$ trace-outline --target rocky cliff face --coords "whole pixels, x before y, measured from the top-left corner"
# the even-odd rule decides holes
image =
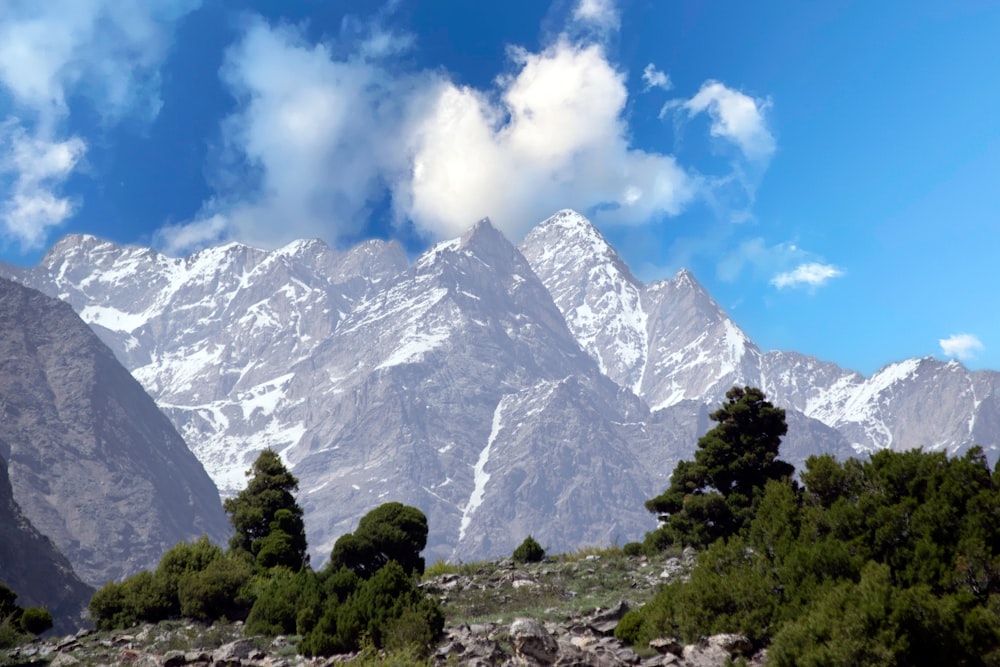
[[[12,282],[0,278],[0,454],[7,462],[13,497],[31,523],[66,555],[84,582],[96,586],[155,565],[169,546],[205,533],[218,542],[225,539],[229,531],[215,486],[167,419],[111,352],[66,304]]]
[[[516,249],[485,220],[461,237],[432,247],[409,265],[398,245],[372,241],[341,254],[316,241],[303,241],[269,252],[231,244],[178,260],[84,236],[65,237],[35,269],[5,269],[7,274],[72,304],[153,396],[226,495],[244,485],[244,471],[262,448],[278,450],[298,477],[314,563],[324,561],[337,536],[352,529],[359,517],[382,501],[399,500],[422,508],[431,520],[427,558],[472,559],[509,553],[529,532],[552,550],[639,537],[654,524],[641,502],[662,491],[677,460],[690,455],[729,386],[757,385],[789,413],[783,456],[798,466],[811,454],[829,451],[841,457],[885,447],[961,450],[976,442],[989,446],[999,441],[998,373],[970,373],[958,364],[926,359],[893,364],[871,378],[792,352],[761,352],[687,271],[655,284],[642,285],[589,221],[569,210],[539,224]]]
[[[78,628],[93,590],[77,577],[66,557],[59,552],[51,541],[36,530],[15,502],[7,471],[6,461],[0,458],[0,580],[19,595],[15,603],[22,607],[44,607],[52,613],[56,632],[64,632]]]

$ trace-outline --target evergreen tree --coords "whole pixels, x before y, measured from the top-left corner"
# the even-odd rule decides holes
[[[293,496],[298,487],[298,481],[284,466],[276,452],[269,450],[263,450],[247,474],[251,478],[246,488],[236,496],[225,501],[224,508],[230,516],[235,532],[230,541],[230,548],[234,551],[246,552],[252,556],[262,568],[280,564],[297,570],[308,563],[306,535],[302,518],[303,512]]]
[[[790,478],[794,471],[793,466],[777,459],[781,438],[787,431],[784,410],[771,405],[761,390],[751,387],[734,387],[726,393],[727,402],[709,417],[719,424],[699,439],[694,461],[680,461],[672,474],[670,487],[662,494],[646,502],[647,509],[657,514],[664,525],[660,530],[667,535],[650,535],[649,540],[656,542],[673,541],[700,546],[706,545],[719,538],[735,534],[747,524],[768,480]]]

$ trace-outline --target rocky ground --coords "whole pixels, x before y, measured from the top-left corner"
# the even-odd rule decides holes
[[[84,631],[75,636],[43,639],[0,655],[0,665],[48,665],[52,667],[114,665],[173,667],[189,665],[280,667],[308,667],[348,663],[363,665],[552,665],[564,667],[599,667],[634,666],[719,667],[743,657],[752,665],[763,663],[764,655],[750,655],[747,640],[735,635],[719,635],[687,647],[669,638],[655,641],[652,646],[629,648],[614,638],[613,629],[624,612],[647,601],[660,584],[686,575],[694,563],[694,552],[654,558],[627,557],[618,548],[551,558],[542,563],[519,566],[508,560],[456,566],[437,565],[430,569],[422,587],[442,601],[448,620],[445,633],[428,658],[420,659],[412,655],[381,655],[373,651],[327,659],[309,659],[295,654],[296,637],[244,637],[240,623],[205,627],[183,622],[168,622],[115,633]]]

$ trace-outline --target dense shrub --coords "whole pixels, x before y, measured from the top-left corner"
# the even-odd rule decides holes
[[[357,650],[363,640],[369,641],[377,648],[400,648],[405,644],[425,647],[443,631],[444,617],[437,602],[424,596],[411,576],[395,561],[391,561],[366,580],[360,580],[356,589],[342,601],[332,595],[325,602],[321,616],[315,627],[303,639],[298,649],[307,655],[326,655]]]
[[[640,556],[646,553],[643,543],[637,542],[629,542],[623,545],[622,550],[623,554],[630,557],[635,557]]]
[[[189,574],[181,579],[178,586],[178,594],[182,616],[205,622],[211,622],[217,620],[243,620],[249,611],[251,602],[244,593],[244,588],[250,581],[252,574],[252,567],[246,560],[234,555],[227,555],[226,557],[213,561],[203,570]]]
[[[700,556],[688,582],[668,585],[637,613],[620,622],[618,636],[638,643],[667,633],[688,640],[718,632],[741,632],[759,646],[771,643],[769,658],[774,665],[1000,665],[1000,498],[1000,467],[992,475],[981,450],[975,447],[962,457],[950,459],[942,453],[879,451],[868,460],[839,462],[828,456],[810,458],[802,475],[803,489],[786,480],[769,482],[756,505],[756,515],[742,535],[717,540]]]
[[[545,551],[537,541],[530,535],[513,551],[512,557],[515,562],[522,563],[532,563],[541,562],[545,557]]]
[[[19,622],[24,610],[15,603],[17,594],[5,584],[0,581],[0,648],[5,648],[13,646],[21,639],[21,630]]]
[[[273,636],[281,634],[290,635],[298,633],[300,624],[308,626],[305,631],[311,629],[308,618],[316,616],[321,602],[321,590],[318,576],[308,568],[296,572],[283,568],[278,568],[265,579],[256,594],[254,602],[246,621],[247,632]]]
[[[381,505],[362,517],[355,532],[342,535],[336,542],[332,550],[329,567],[334,570],[347,567],[363,578],[369,578],[390,561],[396,561],[408,574],[422,575],[425,568],[424,560],[420,553],[426,545],[428,531],[427,518],[419,509],[396,502],[390,502]]]
[[[32,607],[28,607],[22,614],[20,620],[20,626],[26,632],[35,635],[39,635],[53,627],[53,618],[50,612],[44,608]]]
[[[110,582],[95,593],[89,604],[91,616],[99,629],[125,628],[143,622],[152,623],[185,615],[185,606],[182,602],[181,590],[185,591],[188,610],[198,609],[201,615],[189,617],[205,620],[214,620],[219,617],[205,618],[203,611],[208,608],[193,598],[208,596],[208,589],[218,587],[213,578],[230,577],[239,572],[246,574],[246,568],[234,568],[230,572],[228,562],[220,548],[211,544],[205,536],[192,543],[179,543],[166,552],[154,572],[141,572],[119,583]]]

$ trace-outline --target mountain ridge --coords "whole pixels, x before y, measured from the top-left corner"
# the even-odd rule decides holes
[[[6,462],[14,499],[30,522],[59,548],[84,582],[94,587],[154,565],[166,549],[179,541],[207,534],[217,542],[224,542],[230,532],[214,485],[162,412],[69,305],[11,281],[0,278],[0,455]]]
[[[640,534],[655,524],[641,502],[662,490],[676,461],[689,456],[725,391],[733,385],[758,385],[788,413],[790,429],[782,450],[799,466],[811,454],[829,451],[841,457],[884,447],[934,446],[956,452],[982,440],[993,461],[1000,434],[1000,374],[932,360],[891,363],[870,378],[797,352],[761,351],[687,270],[647,286],[640,282],[591,222],[573,211],[564,210],[541,222],[515,247],[485,219],[407,262],[398,244],[370,241],[342,253],[317,242],[296,242],[274,252],[226,246],[179,261],[146,249],[113,248],[90,239],[64,238],[35,269],[2,271],[69,301],[115,351],[170,418],[224,493],[231,494],[242,485],[243,471],[264,446],[279,451],[298,477],[314,560],[323,561],[334,539],[375,503],[393,499],[420,506],[430,518],[429,558],[471,559],[506,554],[529,532],[558,550]],[[161,303],[165,309],[144,319],[139,307]]]

